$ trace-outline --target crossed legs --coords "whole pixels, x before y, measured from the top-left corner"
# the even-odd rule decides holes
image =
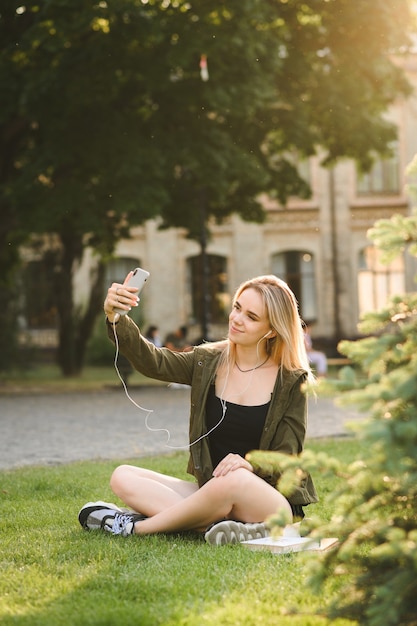
[[[243,522],[260,522],[281,509],[285,509],[291,519],[291,507],[284,496],[263,480],[248,470],[241,468],[231,471],[224,476],[213,478],[200,488],[194,483],[130,465],[120,465],[113,473],[110,483],[112,490],[127,506],[147,516],[147,519],[137,522],[134,529],[136,534],[152,534],[160,532],[171,532],[189,530],[204,530],[211,524],[223,518],[239,520]]]

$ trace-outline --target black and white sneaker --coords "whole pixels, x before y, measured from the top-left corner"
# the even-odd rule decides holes
[[[127,536],[133,534],[134,524],[138,521],[145,519],[145,516],[134,512],[124,510],[112,503],[99,501],[97,502],[89,502],[82,507],[78,515],[78,519],[82,527],[87,530],[102,530],[115,534],[119,534],[123,536]]]
[[[118,513],[116,512],[112,520],[109,516],[106,520],[103,526],[103,530],[111,533],[116,535],[120,535],[126,537],[134,534],[134,527],[136,522],[140,521],[145,519],[145,516],[135,513],[125,513],[127,512]]]
[[[268,529],[264,523],[245,523],[232,520],[224,520],[214,524],[206,530],[205,537],[206,542],[212,545],[222,545],[239,543],[246,541],[265,537],[269,535]]]

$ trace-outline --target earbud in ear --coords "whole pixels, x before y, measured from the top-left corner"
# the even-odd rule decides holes
[[[269,331],[265,334],[263,338],[265,338],[272,333],[272,330]]]

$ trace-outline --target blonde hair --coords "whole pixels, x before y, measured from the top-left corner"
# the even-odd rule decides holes
[[[299,314],[297,301],[294,294],[286,283],[274,275],[266,275],[256,277],[246,281],[239,286],[233,298],[233,304],[237,301],[242,293],[249,288],[253,289],[261,295],[266,308],[266,312],[271,328],[277,334],[270,338],[266,338],[266,351],[281,369],[281,374],[284,369],[291,371],[302,369],[306,371],[308,380],[313,383],[314,378],[308,358],[305,346],[303,324]],[[235,344],[229,340],[222,362],[235,363]]]

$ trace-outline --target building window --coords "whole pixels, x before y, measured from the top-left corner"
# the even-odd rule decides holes
[[[113,282],[123,283],[128,273],[136,267],[140,266],[140,263],[137,258],[124,257],[120,257],[109,262],[106,268],[105,279],[105,293],[107,293],[108,286],[109,288]]]
[[[24,310],[23,317],[28,329],[46,329],[55,328],[57,324],[57,312],[54,302],[54,291],[53,286],[55,281],[54,272],[54,264],[47,253],[43,259],[29,262],[24,269],[22,273]]]
[[[104,283],[104,296],[107,295],[107,291],[113,282],[123,283],[128,273],[132,270],[141,265],[141,263],[137,258],[125,257],[120,257],[109,262],[106,268]],[[142,293],[140,297],[141,302],[139,307],[132,308],[128,315],[138,324],[141,325],[145,322],[145,308],[144,303],[146,299],[146,288]]]
[[[310,186],[311,186],[311,163],[309,159],[302,159],[297,162],[297,170],[300,177]]]
[[[362,196],[367,195],[396,194],[400,193],[400,171],[398,151],[398,144],[392,145],[393,155],[389,158],[376,161],[369,172],[365,174],[358,172],[357,179],[357,194]]]
[[[201,255],[190,257],[187,262],[189,292],[190,298],[191,318],[196,322],[202,321],[203,315],[203,307],[206,307],[206,315],[210,323],[219,324],[227,322],[230,310],[231,300],[230,294],[228,289],[227,268],[227,259],[221,256],[209,254],[207,257],[207,266],[206,270],[207,280],[207,293],[203,293],[203,285],[205,285],[203,274],[203,264]]]
[[[272,272],[287,283],[296,296],[299,306],[299,310],[303,319],[311,321],[317,319],[317,312],[315,290],[315,277],[314,258],[312,254],[307,251],[290,250],[274,255],[272,259]]]
[[[383,265],[380,261],[380,251],[371,245],[359,252],[359,270],[358,281],[359,311],[360,315],[368,311],[373,311],[385,307],[390,296],[405,292],[405,278],[403,257],[399,257],[388,265]]]

